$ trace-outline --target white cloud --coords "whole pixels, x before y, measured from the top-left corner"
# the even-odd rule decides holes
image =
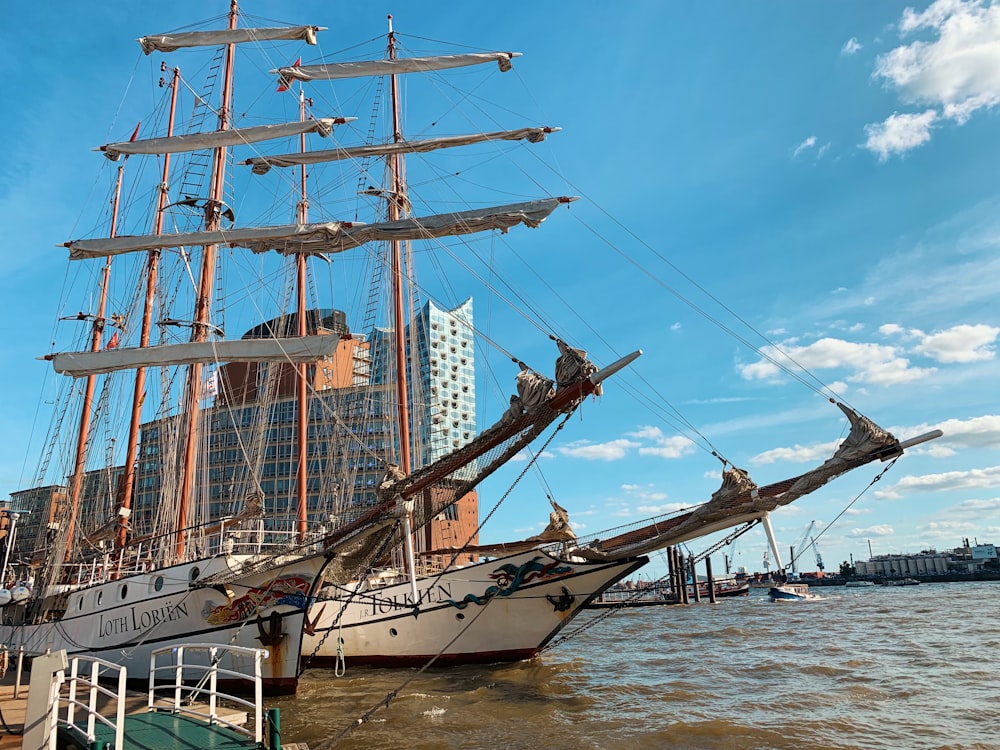
[[[886,336],[905,333],[905,329],[897,324],[885,324],[879,327],[879,332]]]
[[[989,519],[1000,519],[1000,497],[990,498],[992,499],[980,500],[972,499],[964,501],[948,510],[949,515],[956,517],[963,517],[980,524]]]
[[[863,45],[858,41],[856,37],[851,37],[843,46],[840,53],[847,56],[853,55],[862,49]]]
[[[638,443],[623,438],[603,443],[597,444],[586,441],[578,441],[555,449],[562,455],[589,460],[596,460],[609,461],[618,460],[624,457],[629,449],[639,447]]]
[[[991,360],[995,358],[995,352],[991,347],[1000,335],[1000,327],[983,324],[960,324],[948,329],[927,334],[918,329],[906,329],[896,324],[885,324],[879,328],[879,332],[886,336],[895,335],[916,342],[913,351],[942,363],[952,363]]]
[[[857,538],[872,537],[881,537],[894,535],[895,531],[892,527],[886,524],[882,524],[864,528],[854,528],[846,536]]]
[[[837,380],[827,384],[827,389],[833,393],[840,395],[844,394],[848,391],[849,387],[845,382]]]
[[[936,372],[935,368],[924,368],[912,366],[896,347],[871,343],[858,343],[827,337],[805,346],[792,346],[782,349],[768,347],[761,351],[772,361],[763,360],[739,367],[740,374],[748,380],[773,378],[779,374],[779,369],[774,362],[781,362],[793,369],[803,368],[813,372],[825,369],[847,369],[852,373],[845,378],[847,382],[882,385],[892,385],[910,382],[924,378]]]
[[[624,458],[628,452],[635,450],[642,456],[654,456],[673,459],[692,453],[696,447],[691,439],[681,436],[665,436],[660,428],[648,424],[628,433],[625,437],[602,443],[594,443],[584,440],[573,442],[555,449],[560,455],[591,460],[613,461]]]
[[[640,447],[638,451],[639,455],[658,456],[664,458],[678,458],[693,452],[695,448],[694,442],[687,438],[680,436],[664,437],[657,440],[655,446]]]
[[[630,496],[642,501],[653,502],[658,502],[667,499],[668,495],[664,492],[655,489],[653,485],[640,485],[626,484],[621,486]]]
[[[885,162],[892,154],[902,154],[929,141],[931,128],[938,116],[936,110],[930,109],[920,114],[892,114],[884,122],[865,125],[866,141],[863,146],[877,155],[880,162]]]
[[[809,136],[794,149],[792,157],[793,158],[797,157],[804,151],[815,146],[817,140],[815,136]]]
[[[749,462],[754,465],[770,464],[781,461],[798,462],[812,462],[830,457],[836,449],[839,441],[823,443],[806,446],[797,445],[790,447],[785,447],[769,450],[750,458]]]
[[[866,125],[866,146],[884,162],[893,154],[901,154],[928,141],[931,136],[931,128],[939,116],[962,125],[979,110],[991,108],[1000,103],[1000,4],[978,0],[937,0],[921,12],[906,7],[898,24],[901,38],[917,32],[926,32],[921,38],[895,48],[877,58],[873,75],[897,92],[903,103],[930,107],[919,114],[894,114],[882,123]]]
[[[899,26],[902,37],[923,29],[938,37],[930,41],[919,40],[896,48],[877,59],[875,74],[897,89],[905,101],[930,103],[941,107],[944,116],[962,124],[978,110],[1000,104],[1000,5],[979,0],[938,0],[920,13],[908,7],[904,12]]]
[[[873,511],[869,508],[865,508],[851,507],[843,511],[844,515],[853,516],[863,515],[871,513]]]
[[[1000,328],[982,324],[978,325],[959,325],[949,329],[926,336],[914,351],[925,354],[942,363],[979,361],[993,359],[996,355],[991,346],[1000,335]]]
[[[659,427],[651,426],[641,426],[635,431],[626,434],[628,437],[632,437],[638,439],[646,439],[653,440],[663,438],[663,434]]]
[[[815,148],[815,155],[813,162],[819,161],[827,152],[830,148],[831,144],[827,143],[817,147],[817,136],[809,136],[794,148],[791,159],[795,159],[805,152]]]
[[[934,424],[924,424],[903,428],[893,428],[892,433],[897,434],[915,435],[925,433],[938,428],[945,434],[931,445],[942,444],[964,448],[1000,448],[1000,415],[984,415],[966,420],[953,419]]]
[[[890,488],[875,492],[875,497],[882,499],[902,499],[907,493],[918,492],[944,492],[957,490],[988,489],[1000,487],[1000,465],[986,468],[946,472],[916,476],[906,476]]]

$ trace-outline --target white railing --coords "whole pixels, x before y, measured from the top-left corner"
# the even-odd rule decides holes
[[[222,727],[252,739],[258,745],[262,744],[264,729],[262,683],[262,660],[268,656],[267,650],[225,645],[190,644],[158,649],[151,653],[147,711],[166,711]],[[65,675],[66,662],[53,673],[48,712],[47,742],[41,742],[49,750],[57,750],[58,728],[63,727],[92,744],[97,742],[95,730],[98,722],[109,728],[114,736],[114,750],[122,750],[124,746],[126,710],[126,668],[94,657],[76,656],[69,660],[69,677]],[[254,683],[254,702],[217,689],[220,677],[224,681]],[[234,719],[232,705],[246,710],[246,717],[253,720],[252,730],[219,715],[220,701],[225,702],[224,708]],[[253,666],[251,670],[237,668],[240,661]],[[106,687],[100,684],[101,680],[117,687]],[[227,658],[230,664],[226,667],[220,666]],[[101,698],[107,699],[102,706],[97,705]]]
[[[254,739],[258,744],[263,740],[262,660],[268,656],[267,650],[235,646],[188,644],[153,650],[150,660],[148,707],[150,711],[165,710],[208,720]],[[218,714],[218,699],[247,709],[247,715],[253,717],[253,731],[222,718]],[[218,690],[218,679],[237,681],[250,681],[254,683],[254,702]],[[236,659],[251,659],[253,666],[252,674],[235,668]],[[208,716],[190,705],[193,700],[207,701]],[[233,668],[222,667],[221,663],[227,656]],[[200,654],[196,661],[185,661],[185,657]],[[157,698],[166,702],[156,706]],[[161,663],[165,658],[169,658],[169,663]]]
[[[98,721],[107,726],[115,733],[115,750],[123,748],[124,729],[126,668],[94,657],[73,657],[70,662],[70,674],[65,687],[69,689],[65,696],[61,691],[51,713],[52,726],[49,736],[49,750],[57,748],[57,727],[62,706],[65,706],[65,718],[63,722],[66,727],[86,737],[89,744],[95,742],[95,726]],[[98,711],[97,701],[99,695],[109,698],[115,705],[115,720],[107,718]],[[113,690],[98,684],[102,677],[107,681],[117,680],[117,689]],[[85,727],[75,723],[78,709],[82,711],[87,719]],[[88,699],[84,703],[80,698],[82,692]]]

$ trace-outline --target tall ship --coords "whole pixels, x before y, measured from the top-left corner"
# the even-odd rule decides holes
[[[268,648],[262,681],[271,694],[295,691],[302,654],[320,650],[304,636],[341,627],[336,605],[319,591],[351,591],[351,602],[381,629],[383,609],[357,582],[405,576],[408,595],[378,594],[433,630],[438,624],[420,610],[449,591],[455,620],[464,618],[469,595],[505,599],[530,621],[540,598],[545,614],[530,639],[542,643],[595,595],[645,562],[641,555],[613,562],[558,558],[539,552],[492,561],[465,588],[447,577],[421,585],[415,547],[475,505],[478,484],[568,417],[639,351],[599,368],[579,349],[557,339],[539,368],[507,358],[516,391],[494,425],[477,431],[468,413],[452,415],[468,402],[421,378],[421,366],[457,375],[445,381],[457,394],[474,388],[456,372],[474,353],[440,352],[441,340],[417,340],[441,322],[419,323],[415,258],[419,251],[447,253],[473,236],[536,228],[573,196],[544,196],[491,206],[461,195],[439,211],[417,212],[402,157],[477,144],[538,142],[552,129],[536,126],[462,136],[410,140],[403,133],[395,68],[356,66],[347,76],[376,76],[378,110],[388,103],[392,136],[380,137],[372,113],[350,116],[296,84],[318,74],[301,64],[276,69],[266,61],[295,59],[324,29],[318,26],[277,27],[248,24],[233,1],[225,28],[141,36],[141,54],[150,57],[156,95],[151,111],[121,106],[140,123],[96,149],[105,165],[107,196],[91,236],[64,242],[74,281],[62,302],[55,340],[45,359],[65,378],[34,486],[13,496],[28,505],[19,537],[34,552],[4,561],[1,643],[30,657],[57,648],[126,665],[131,679],[145,680],[152,650],[175,644],[214,643]],[[411,72],[487,64],[506,71],[514,53],[490,52],[400,63]],[[362,333],[351,331],[342,307],[361,320]]]
[[[514,253],[533,229],[548,234],[576,196],[546,193],[526,170],[505,171],[506,157],[535,149],[560,128],[536,123],[496,123],[468,132],[468,119],[456,117],[454,77],[482,76],[474,87],[503,86],[520,53],[460,48],[448,54],[410,54],[390,19],[377,56],[316,51],[323,27],[256,25],[231,2],[226,28],[155,34],[138,39],[154,78],[154,103],[120,110],[140,124],[123,126],[120,139],[99,146],[108,192],[91,236],[64,242],[72,272],[48,360],[65,379],[34,485],[13,498],[31,509],[20,538],[35,551],[5,571],[0,642],[33,656],[55,648],[125,663],[132,678],[144,679],[152,650],[181,642],[267,647],[264,683],[269,692],[293,692],[302,670],[313,666],[451,664],[524,659],[538,654],[600,593],[644,564],[650,551],[766,520],[771,512],[870,462],[892,459],[927,436],[903,442],[842,404],[851,432],[828,461],[803,474],[759,487],[744,471],[726,464],[720,490],[699,507],[579,540],[557,504],[543,533],[503,544],[479,544],[481,490],[519,482],[580,408],[642,352],[599,363],[543,320],[503,274],[502,252]],[[505,391],[491,419],[478,412],[477,385],[488,362]],[[500,344],[495,321],[508,316],[531,320],[530,333]],[[477,318],[463,280],[489,294],[491,315]],[[441,270],[436,285],[424,280],[427,267]]]

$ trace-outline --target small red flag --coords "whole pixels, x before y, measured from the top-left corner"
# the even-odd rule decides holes
[[[117,347],[119,343],[119,334],[116,330],[108,342],[106,346],[107,350],[113,349]]]
[[[141,124],[141,120],[137,125],[134,131],[129,140],[132,142],[136,141],[137,137],[138,136]]]
[[[282,76],[276,92],[284,92],[289,90],[290,84],[290,80]],[[299,67],[301,64],[301,55],[293,64],[291,67]]]

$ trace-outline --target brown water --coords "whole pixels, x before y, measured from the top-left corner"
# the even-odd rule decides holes
[[[326,670],[307,671],[297,697],[270,702],[281,707],[284,741],[307,742],[311,750],[330,747],[381,750],[400,748],[471,749],[543,748],[549,750],[677,748],[776,749],[860,748],[864,749],[1000,749],[1000,582],[861,589],[821,588],[822,601],[771,604],[763,593],[707,604],[625,610],[599,622],[530,662],[425,671],[353,669],[341,678]],[[369,720],[337,740],[359,717],[381,704]],[[593,623],[602,613],[587,612],[569,627]]]

